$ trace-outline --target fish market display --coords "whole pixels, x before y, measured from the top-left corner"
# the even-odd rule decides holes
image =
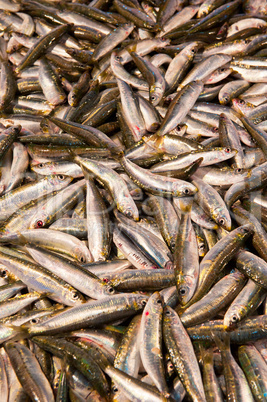
[[[41,402],[224,402],[262,402],[267,400],[267,0],[262,0],[0,0],[0,402],[30,401]]]

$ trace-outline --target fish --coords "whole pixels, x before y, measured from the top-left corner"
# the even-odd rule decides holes
[[[196,398],[200,401],[205,401],[206,399],[199,366],[189,337],[181,322],[177,313],[169,306],[164,308],[163,329],[163,333],[166,345],[171,357],[174,366],[185,388],[192,399]]]
[[[199,260],[197,240],[195,231],[191,221],[191,211],[193,200],[194,199],[186,198],[179,203],[181,212],[181,216],[174,249],[174,270],[176,282],[176,286],[179,300],[182,305],[187,304],[194,294],[197,287],[199,276]]]
[[[162,345],[162,339],[163,335],[162,330],[163,308],[161,296],[158,292],[154,292],[150,297],[143,311],[141,320],[139,336],[140,344],[140,356],[145,369],[158,389],[165,397],[169,396],[167,383],[166,382],[163,362]]]
[[[9,342],[6,345],[5,349],[10,359],[12,365],[20,381],[23,385],[24,390],[29,397],[35,399],[42,399],[45,401],[55,401],[52,389],[46,377],[42,371],[40,366],[33,352],[26,346],[22,344]]]
[[[216,343],[220,349],[222,358],[223,365],[224,375],[226,386],[227,398],[232,399],[237,399],[243,401],[253,401],[252,393],[246,379],[245,375],[240,367],[235,360],[231,353],[230,348],[230,339],[229,334],[224,334],[222,341],[218,336],[214,334],[214,339]]]
[[[125,0],[80,2],[0,0],[0,301],[1,305],[0,332],[0,388],[3,401],[15,400],[142,401],[221,401],[225,398],[243,401],[264,400],[266,392],[266,232],[267,228],[266,169],[267,96],[266,1],[179,0],[151,1]]]

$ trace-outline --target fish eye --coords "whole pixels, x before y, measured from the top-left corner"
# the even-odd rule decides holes
[[[154,95],[152,95],[151,98],[152,101],[155,101],[156,100],[156,96]]]
[[[72,299],[76,300],[80,297],[79,296],[78,292],[74,291],[73,293],[72,291]]]
[[[235,315],[232,316],[232,321],[235,322],[238,320],[237,316]]]
[[[85,257],[81,256],[80,260],[83,264],[84,263],[86,262]]]
[[[229,101],[229,97],[227,96],[225,96],[224,99],[227,103]]]
[[[183,191],[183,193],[187,195],[190,194],[190,190],[187,188],[186,187]]]
[[[144,298],[141,302],[142,307],[143,306],[146,306],[147,302]]]
[[[202,243],[199,247],[200,249],[204,249],[205,247],[204,243],[203,245]]]
[[[241,229],[242,234],[243,233],[249,233],[249,229],[244,227]]]
[[[157,304],[162,304],[162,303],[161,299],[158,299],[157,302]]]
[[[220,225],[223,225],[225,223],[225,219],[224,218],[220,218],[218,222],[219,222]]]
[[[220,72],[223,72],[227,70],[225,69],[224,67],[220,69]]]
[[[181,295],[182,296],[184,296],[186,293],[186,289],[185,288],[181,288],[180,287],[179,292]]]
[[[1,276],[2,278],[6,278],[8,275],[7,276],[7,271],[5,270],[1,271],[0,277]]]
[[[168,316],[172,315],[171,314],[171,313],[168,309],[165,314]]]
[[[240,101],[239,99],[239,104],[244,105],[245,103],[245,101],[241,99]]]
[[[122,61],[122,57],[121,57],[117,55],[115,56],[115,60],[120,61],[118,62]]]
[[[125,215],[129,218],[131,218],[133,215],[131,211],[129,210],[128,209],[125,213]]]
[[[58,177],[57,178],[60,180],[64,180],[65,176],[61,174],[60,174],[56,176]]]
[[[226,148],[225,152],[228,153],[232,152],[231,151],[231,149],[230,148]]]
[[[182,128],[181,125],[179,125],[176,127],[177,131],[181,131]]]
[[[31,321],[31,323],[35,324],[36,322],[37,324],[37,319],[33,318]]]
[[[109,279],[107,278],[103,278],[102,281],[106,283],[110,282],[109,281]]]
[[[218,130],[218,128],[217,127],[213,127],[212,130],[213,132],[217,132]]]
[[[112,386],[112,391],[115,393],[119,392],[118,391],[118,389],[115,385],[113,388]]]
[[[43,227],[44,224],[42,220],[38,220],[36,223],[36,226],[39,228]]]
[[[43,168],[44,167],[44,163],[42,163],[38,164],[39,169],[40,168]]]
[[[237,173],[241,173],[242,171],[242,169],[241,168],[237,168],[236,171]]]
[[[109,294],[113,294],[115,291],[115,289],[111,287],[109,287],[108,286],[107,291]]]

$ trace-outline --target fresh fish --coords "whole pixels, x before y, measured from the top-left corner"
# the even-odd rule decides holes
[[[153,382],[161,393],[166,397],[168,397],[168,387],[165,378],[162,349],[162,328],[163,308],[161,296],[158,292],[154,292],[149,299],[147,304],[144,309],[141,321],[139,338],[140,344],[140,354],[143,365]]]
[[[186,327],[192,326],[207,321],[205,320],[212,319],[220,311],[231,302],[234,298],[240,291],[240,295],[245,282],[245,277],[237,271],[225,276],[217,282],[203,298],[195,303],[184,311],[180,317],[183,324]]]
[[[115,290],[109,285],[107,285],[96,277],[96,276],[89,271],[75,263],[68,260],[63,257],[56,254],[48,251],[39,247],[27,246],[27,249],[30,254],[35,260],[39,264],[69,283],[77,289],[88,296],[97,299],[115,293]]]
[[[36,300],[40,298],[40,294],[39,293],[45,294],[49,294],[53,300],[65,303],[70,306],[72,306],[83,303],[85,301],[82,295],[74,288],[54,274],[53,274],[41,266],[30,262],[22,258],[17,258],[4,252],[5,248],[1,246],[1,262],[15,275],[20,278],[23,278],[27,286],[39,292],[38,295],[34,295]],[[20,296],[24,300],[25,296]]]
[[[194,294],[197,287],[199,275],[199,260],[197,240],[195,231],[191,221],[191,211],[193,199],[184,198],[185,202],[181,201],[179,204],[181,212],[181,216],[174,251],[174,270],[179,302],[183,305],[187,304]]]
[[[0,0],[0,223],[0,344],[0,389],[3,402],[28,400],[49,401],[177,401],[266,400],[266,352],[267,310],[266,293],[267,205],[266,188],[267,122],[266,1],[180,0],[125,0],[80,2]]]
[[[5,349],[10,359],[12,365],[19,380],[28,396],[34,400],[52,401],[51,402],[55,401],[52,389],[47,379],[42,371],[40,366],[33,352],[26,346],[22,344],[10,342],[6,344]]]
[[[217,345],[220,350],[223,364],[223,371],[226,385],[226,389],[228,401],[229,400],[250,401],[252,402],[254,399],[251,391],[246,379],[245,375],[240,367],[235,360],[231,353],[230,346],[230,336],[225,334],[224,334],[222,340],[216,335],[213,336],[215,341]]]
[[[191,341],[176,312],[168,306],[164,308],[163,331],[165,343],[169,352],[174,366],[187,392],[193,400],[206,401],[200,370]]]
[[[45,334],[55,334],[59,331],[63,332],[82,328],[86,325],[91,326],[96,323],[101,324],[112,322],[114,318],[117,319],[128,317],[132,315],[136,311],[141,311],[147,303],[148,297],[140,294],[120,294],[111,296],[98,301],[90,301],[72,309],[67,309],[58,315],[38,324],[29,326],[28,331],[30,335]]]

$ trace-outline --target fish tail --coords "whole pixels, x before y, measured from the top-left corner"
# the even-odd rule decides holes
[[[213,352],[212,348],[208,345],[204,343],[200,342],[199,344],[199,348],[203,362],[203,364],[208,363],[212,363],[213,361]]]
[[[179,207],[182,213],[190,213],[192,208],[193,201],[193,197],[182,197],[184,198],[179,198]]]
[[[25,327],[21,326],[9,325],[5,324],[5,328],[6,327],[12,330],[13,334],[12,333],[12,337],[10,340],[12,339],[12,341],[17,341],[29,338],[30,335],[28,329]]]
[[[8,60],[7,49],[7,42],[3,39],[5,38],[0,37],[0,60],[1,62],[6,61]]]
[[[110,151],[111,155],[116,161],[120,161],[124,156],[124,152],[120,146],[119,145],[117,146],[108,147],[109,151]]]
[[[212,333],[212,337],[220,351],[229,350],[230,348],[230,336],[228,333],[224,332],[217,333],[213,332]]]

